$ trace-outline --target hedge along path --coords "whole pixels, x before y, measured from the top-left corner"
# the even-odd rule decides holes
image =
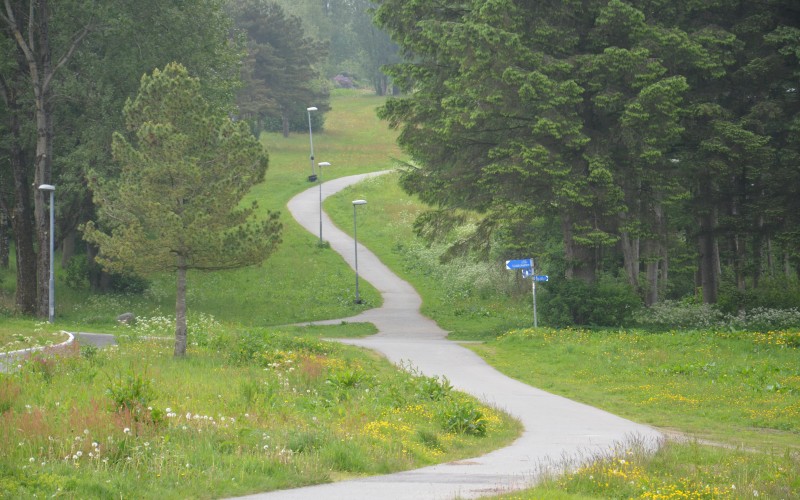
[[[575,467],[597,456],[606,456],[620,446],[636,443],[654,451],[664,439],[659,432],[592,407],[544,392],[503,375],[470,350],[446,339],[447,333],[434,322],[420,314],[421,299],[411,285],[398,277],[366,248],[358,244],[359,277],[371,283],[383,295],[384,305],[350,318],[316,322],[312,324],[338,324],[342,322],[371,322],[380,332],[364,339],[347,339],[340,342],[375,350],[400,366],[413,368],[427,376],[446,377],[454,388],[474,395],[485,403],[506,411],[522,422],[524,430],[521,436],[509,446],[480,457],[397,473],[247,496],[254,499],[423,499],[473,498],[531,487],[544,473],[561,473],[568,467]],[[319,189],[316,185],[290,199],[288,210],[304,228],[315,235],[319,227]],[[352,238],[334,226],[329,218],[323,213],[326,239],[351,267],[355,268],[354,243]],[[389,172],[383,171],[334,179],[322,184],[323,199],[361,180]]]

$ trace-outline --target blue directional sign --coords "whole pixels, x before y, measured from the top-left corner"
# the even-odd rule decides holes
[[[549,281],[549,276],[545,275],[535,275],[534,277],[533,275],[533,280],[539,282],[545,282]]]
[[[532,269],[532,259],[520,259],[516,260],[510,260],[506,261],[506,269]]]

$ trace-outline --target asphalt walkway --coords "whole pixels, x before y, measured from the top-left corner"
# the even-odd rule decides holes
[[[242,498],[259,499],[383,499],[390,500],[474,498],[516,490],[534,484],[544,471],[562,472],[566,464],[577,465],[597,455],[607,454],[618,445],[635,442],[655,449],[663,438],[659,432],[592,407],[550,394],[507,377],[496,370],[467,348],[446,339],[447,332],[439,328],[436,323],[420,314],[421,299],[411,285],[396,276],[368,249],[358,244],[359,277],[380,290],[384,300],[383,306],[350,318],[325,321],[317,324],[338,324],[344,322],[372,322],[380,332],[367,338],[341,340],[346,343],[376,350],[396,364],[410,365],[425,375],[447,377],[454,388],[471,394],[485,402],[509,413],[521,421],[525,431],[512,445],[480,457],[398,473],[254,495]],[[319,187],[315,186],[291,199],[288,205],[289,211],[302,226],[315,235],[319,232]],[[323,214],[323,238],[354,268],[354,243],[352,238],[334,226],[327,215]],[[341,178],[323,183],[322,196],[326,198],[355,183],[385,171]],[[359,217],[369,217],[369,209],[360,211]]]

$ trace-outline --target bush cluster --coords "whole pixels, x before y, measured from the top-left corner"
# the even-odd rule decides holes
[[[762,331],[779,330],[800,327],[800,309],[794,308],[782,309],[759,307],[732,313],[725,313],[717,306],[686,301],[666,301],[638,311],[632,321],[637,325],[654,328],[676,328],[719,329],[733,331]]]
[[[549,294],[543,294],[542,301],[543,314],[551,326],[583,325],[600,326],[620,326],[628,323],[635,312],[642,308],[642,302],[633,289],[622,280],[609,277],[603,277],[594,283],[587,283],[579,279],[553,281],[548,287]]]

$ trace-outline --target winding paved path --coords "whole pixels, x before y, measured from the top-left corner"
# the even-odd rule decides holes
[[[447,333],[419,312],[421,299],[411,285],[396,276],[367,249],[359,244],[359,276],[377,288],[383,296],[383,306],[344,320],[351,322],[372,322],[380,332],[364,339],[350,339],[342,341],[380,352],[393,362],[410,364],[427,376],[445,376],[454,387],[508,412],[521,421],[525,431],[512,445],[480,457],[398,473],[254,495],[244,498],[261,499],[383,499],[400,500],[472,498],[520,489],[533,484],[545,469],[561,471],[565,462],[577,463],[594,455],[606,453],[616,445],[635,439],[655,449],[662,436],[654,430],[591,407],[542,391],[507,377],[487,364],[473,352],[446,338]],[[319,188],[315,186],[289,200],[288,209],[301,225],[314,234],[319,232]],[[323,215],[323,237],[354,268],[354,244],[352,238],[334,226],[327,215]],[[323,198],[357,182],[385,171],[336,179],[323,184]],[[318,324],[340,324],[342,319],[318,322]]]

